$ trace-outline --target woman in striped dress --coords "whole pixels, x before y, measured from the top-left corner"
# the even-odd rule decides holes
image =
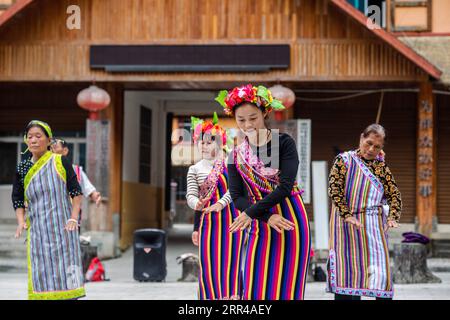
[[[243,267],[243,288],[242,299],[250,300],[303,300],[310,254],[310,235],[308,219],[301,196],[301,191],[295,181],[299,163],[295,141],[288,134],[278,134],[268,129],[264,122],[265,118],[272,109],[285,109],[280,101],[273,99],[269,90],[262,86],[254,87],[251,84],[235,88],[229,92],[223,90],[216,99],[224,108],[226,113],[235,117],[238,126],[245,136],[242,143],[234,148],[228,162],[230,192],[234,205],[242,212],[230,227],[231,232],[247,229],[247,242],[245,248]]]
[[[77,178],[69,161],[64,157],[52,153],[49,149],[51,142],[52,132],[47,123],[35,120],[29,123],[26,129],[24,139],[32,156],[22,161],[18,166],[13,187],[12,198],[18,222],[16,238],[20,237],[23,231],[27,228],[28,284],[28,299],[33,300],[42,300],[77,299],[85,295],[78,230],[78,217],[80,210],[82,194]],[[26,223],[25,220],[25,207],[26,209]]]
[[[229,299],[239,299],[241,287],[240,278],[240,251],[242,239],[242,233],[229,234],[228,230],[233,220],[237,216],[228,191],[228,174],[224,159],[225,155],[224,150],[226,146],[226,133],[218,124],[217,114],[215,112],[213,121],[205,121],[192,117],[193,139],[200,151],[202,158],[198,163],[190,167],[187,176],[187,200],[190,207],[195,210],[194,231],[192,235],[192,242],[199,247],[200,270],[199,279],[199,299],[204,300]]]
[[[393,299],[393,286],[390,271],[387,231],[391,228],[397,228],[401,211],[401,196],[391,171],[384,161],[384,154],[382,150],[385,139],[385,129],[376,123],[367,127],[361,135],[359,149],[355,151],[349,151],[338,155],[331,170],[329,180],[329,192],[332,202],[332,208],[330,220],[330,232],[327,286],[327,291],[335,294],[335,300],[359,300],[361,296],[367,296],[379,299]]]

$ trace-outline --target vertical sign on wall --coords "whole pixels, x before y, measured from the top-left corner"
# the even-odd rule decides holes
[[[311,149],[311,119],[297,119],[297,145],[299,157],[299,168],[297,176],[297,180],[301,186],[304,190],[302,197],[305,203],[308,204],[311,202]]]
[[[87,173],[90,180],[103,197],[109,197],[109,148],[110,126],[110,120],[91,120],[87,119],[87,134],[86,138],[87,146]]]
[[[433,218],[435,217],[436,201],[436,181],[435,166],[436,162],[435,155],[434,128],[434,109],[432,88],[430,84],[421,84],[419,95],[418,116],[417,155],[417,175],[416,179],[417,191],[417,210],[418,226],[419,232],[429,237],[433,228]]]
[[[314,198],[313,205],[314,218],[315,246],[315,250],[328,250],[329,228],[329,211],[328,188],[328,165],[327,161],[312,161],[313,183],[312,182]]]
[[[281,133],[287,133],[296,141],[299,160],[299,166],[297,174],[297,181],[300,188],[304,190],[302,197],[305,204],[309,204],[311,201],[311,119],[295,119],[291,120],[286,120],[282,122],[272,122],[270,127],[279,129]]]

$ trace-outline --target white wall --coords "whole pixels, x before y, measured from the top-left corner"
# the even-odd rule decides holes
[[[166,121],[167,113],[173,112],[176,117],[182,115],[187,116],[197,114],[212,115],[215,110],[220,114],[223,113],[221,107],[214,99],[218,92],[178,91],[126,91],[124,101],[124,124],[123,173],[122,177],[125,182],[138,182],[139,178],[139,128],[140,122],[139,111],[141,105],[146,107],[152,110],[152,148],[151,185],[159,187],[163,187],[165,183],[166,129]]]
[[[12,204],[11,197],[12,189],[12,185],[1,185],[0,188],[0,219],[14,219],[16,218],[14,210]]]

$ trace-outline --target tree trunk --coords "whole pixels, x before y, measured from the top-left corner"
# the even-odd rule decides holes
[[[393,279],[396,284],[428,283],[442,283],[441,279],[433,275],[427,266],[427,248],[425,245],[418,243],[401,243],[399,244],[394,244],[394,266]]]

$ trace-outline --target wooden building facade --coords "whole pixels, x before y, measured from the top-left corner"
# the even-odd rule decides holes
[[[108,91],[112,99],[111,106],[102,113],[102,119],[110,120],[109,175],[109,191],[105,231],[112,231],[114,214],[119,214],[121,247],[131,244],[133,230],[143,227],[163,227],[167,226],[168,204],[169,128],[172,115],[210,114],[212,110],[221,111],[213,102],[217,90],[248,82],[270,85],[280,82],[296,91],[298,97],[311,98],[310,102],[298,100],[292,113],[296,117],[312,119],[312,160],[333,160],[336,151],[356,147],[361,130],[376,119],[383,89],[381,123],[389,131],[389,141],[386,147],[387,159],[398,181],[405,203],[402,221],[409,224],[418,221],[422,233],[431,234],[432,222],[450,223],[450,195],[446,190],[450,180],[439,172],[450,173],[450,150],[439,142],[448,134],[450,96],[433,94],[433,90],[443,90],[440,70],[385,30],[367,28],[365,16],[344,0],[132,0],[128,1],[114,0],[19,0],[0,16],[0,124],[1,136],[17,134],[33,117],[48,121],[56,131],[84,132],[87,113],[76,106],[76,94],[93,82]],[[234,70],[213,71],[198,69],[151,69],[144,56],[141,64],[126,63],[127,55],[142,57],[145,51],[163,47],[184,46],[210,49],[222,45],[238,50],[240,56],[220,57],[231,62],[245,57],[245,46],[264,45],[269,47],[284,46],[288,48],[288,65],[263,69],[244,68],[245,72]],[[426,183],[431,186],[430,192],[423,193],[423,183],[418,177],[423,165],[419,160],[425,137],[432,138],[431,149],[438,156],[431,158],[432,177]],[[101,46],[113,46],[112,50],[131,48],[120,61],[118,52],[103,56],[105,64],[100,68],[93,63],[93,56]],[[368,90],[372,92],[351,99],[314,102],[314,99],[334,98]],[[431,137],[419,124],[429,115],[433,119]],[[142,176],[144,159],[149,160],[148,175]],[[78,22],[80,28],[69,29],[67,22]],[[423,114],[423,105],[431,106],[431,114]],[[147,132],[151,143],[142,140],[142,132]],[[255,57],[261,64],[266,57]],[[276,53],[274,59],[282,59]]]

